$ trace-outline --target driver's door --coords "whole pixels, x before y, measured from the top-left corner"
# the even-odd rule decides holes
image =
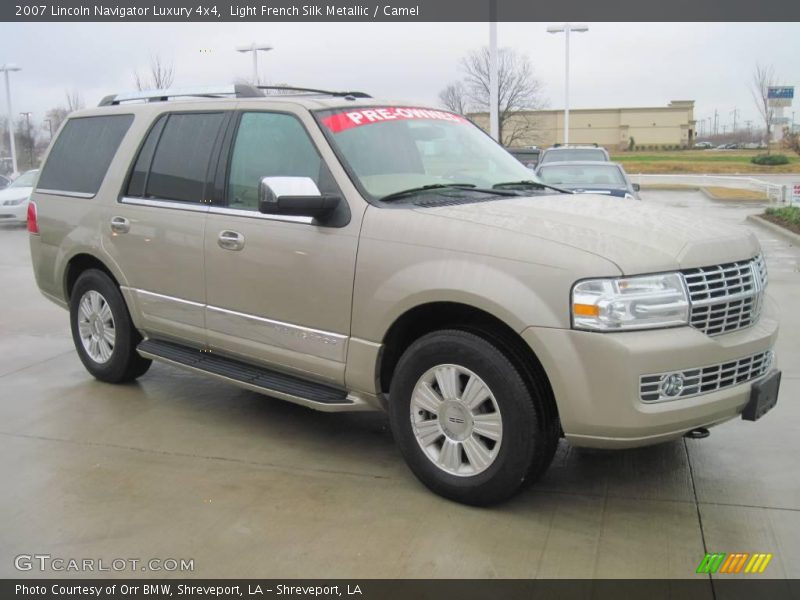
[[[328,382],[342,384],[350,325],[353,282],[360,219],[356,213],[343,227],[328,227],[317,224],[310,218],[261,214],[258,210],[258,187],[262,177],[310,177],[323,193],[341,194],[305,126],[298,116],[285,112],[252,111],[240,113],[229,151],[222,201],[208,212],[204,247],[206,276],[206,322],[210,349]]]

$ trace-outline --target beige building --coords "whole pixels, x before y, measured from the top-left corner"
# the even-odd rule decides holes
[[[638,147],[688,146],[693,142],[696,122],[693,115],[694,101],[671,101],[667,107],[618,108],[600,109],[570,109],[569,143],[596,143],[612,150],[627,148],[631,137]],[[521,111],[509,119],[504,128],[503,138],[505,144],[516,147],[537,145],[544,148],[564,140],[564,110],[541,110],[537,111]],[[488,113],[476,113],[469,116],[481,127],[488,130]]]

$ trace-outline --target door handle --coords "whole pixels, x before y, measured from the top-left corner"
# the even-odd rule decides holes
[[[218,236],[218,245],[223,249],[236,251],[241,250],[244,246],[245,240],[244,235],[238,232],[227,230],[222,230]]]
[[[130,228],[130,223],[128,219],[123,217],[115,216],[111,218],[110,223],[111,230],[115,233],[125,233],[129,232]]]

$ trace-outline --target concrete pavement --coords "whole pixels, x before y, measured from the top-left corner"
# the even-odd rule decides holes
[[[18,572],[12,563],[18,554],[45,553],[64,558],[194,559],[194,577],[505,577],[611,577],[693,578],[704,552],[771,552],[775,555],[764,576],[800,578],[800,338],[800,250],[743,220],[758,207],[715,203],[694,192],[643,192],[646,200],[752,227],[762,241],[770,270],[770,292],[782,311],[782,331],[777,350],[784,381],[778,408],[756,424],[736,420],[714,429],[709,439],[680,441],[649,448],[625,451],[580,451],[562,442],[552,468],[540,483],[504,505],[490,509],[467,508],[432,495],[411,476],[394,445],[383,414],[332,415],[319,413],[158,364],[137,383],[119,387],[98,383],[86,373],[73,350],[66,313],[40,296],[32,279],[25,230],[0,228],[0,518],[0,577],[83,575],[87,574]],[[178,576],[182,573],[121,571],[110,576]]]

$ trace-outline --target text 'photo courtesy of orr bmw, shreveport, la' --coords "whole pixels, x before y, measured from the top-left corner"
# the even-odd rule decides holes
[[[780,379],[773,350],[778,331],[774,304],[766,293],[768,277],[759,242],[747,230],[647,206],[613,162],[545,162],[538,177],[466,118],[443,110],[378,101],[365,93],[291,89],[269,97],[256,87],[240,85],[163,93],[111,95],[95,108],[72,113],[49,150],[26,211],[36,282],[45,296],[68,310],[76,350],[87,370],[99,380],[115,383],[142,377],[155,359],[322,411],[386,410],[396,442],[413,473],[434,492],[466,504],[485,505],[506,499],[544,474],[562,437],[573,446],[620,448],[659,443],[736,418],[755,421],[776,404]]]

